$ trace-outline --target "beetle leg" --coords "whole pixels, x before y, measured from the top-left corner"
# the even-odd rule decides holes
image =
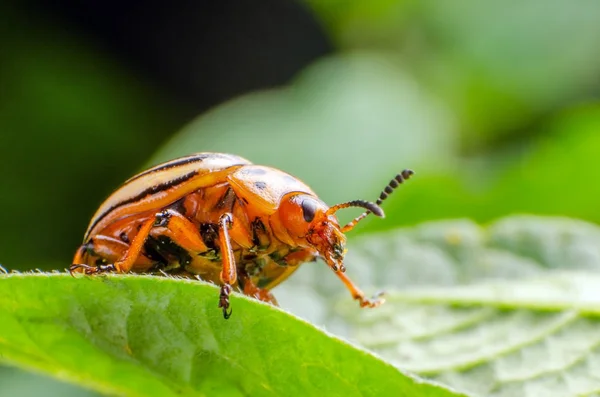
[[[253,297],[261,301],[265,302],[270,303],[276,306],[279,306],[277,301],[273,295],[266,289],[263,289],[256,286],[248,275],[244,273],[239,275],[240,282],[243,286],[243,291],[245,295]]]
[[[237,281],[237,274],[233,250],[232,248],[228,229],[232,225],[233,221],[232,214],[226,213],[219,218],[219,242],[223,268],[220,274],[222,285],[220,293],[219,306],[223,311],[223,315],[226,320],[231,316],[231,310],[228,311],[229,307],[229,296],[232,289],[231,285]]]
[[[364,294],[346,275],[346,274],[340,271],[336,271],[338,272],[334,272],[340,279],[344,283],[346,287],[350,292],[352,296],[355,300],[358,300],[361,307],[366,307],[371,308],[376,307],[384,303],[385,299],[381,298],[382,293],[372,299],[367,299]]]
[[[166,228],[166,234],[183,249],[194,252],[204,252],[208,250],[208,248],[200,236],[197,228],[193,223],[180,213],[174,210],[170,209],[160,212],[157,218],[157,224],[154,226]],[[163,231],[159,231],[157,232],[164,233]]]
[[[138,232],[131,242],[130,246],[124,256],[118,261],[114,263],[115,270],[124,273],[129,272],[139,257],[146,241],[153,228],[158,227],[164,227],[170,230],[177,241],[182,243],[187,248],[191,248],[206,247],[195,231],[192,224],[180,214],[173,210],[167,209],[156,214],[153,218],[149,219],[142,224]]]
[[[83,269],[83,270],[86,275],[90,275],[100,273],[102,273],[115,270],[115,266],[113,264],[105,265],[99,265],[93,266],[85,264],[74,264],[69,267],[69,271],[72,276],[75,271],[79,269]]]
[[[92,266],[82,263],[83,255],[88,246],[85,244],[79,248],[74,259],[74,264],[70,266],[69,270],[71,274],[78,269],[83,269],[84,273],[88,275],[110,271],[116,271],[121,273],[128,272],[140,255],[142,248],[149,233],[156,221],[156,219],[152,218],[143,223],[139,231],[120,260],[114,262],[114,264]],[[106,238],[109,247],[115,244],[113,238]],[[98,240],[100,236],[96,237]]]
[[[93,242],[82,245],[76,253],[72,265],[69,269],[71,274],[78,269],[82,269],[86,275],[110,271],[129,272],[135,263],[137,267],[142,264],[149,268],[153,264],[148,259],[142,256],[142,250],[148,236],[154,228],[165,228],[170,237],[182,247],[187,250],[203,252],[207,249],[193,224],[181,214],[174,210],[170,209],[157,213],[153,219],[149,219],[143,223],[129,246],[111,237],[101,236],[94,237]],[[93,266],[85,264],[84,257],[86,250],[93,243],[93,251],[101,258],[114,258],[114,264]]]
[[[76,252],[72,264],[69,268],[69,272],[73,277],[74,272],[79,269],[83,269],[85,274],[90,274],[89,270],[94,267],[84,264],[83,257],[87,249],[87,244],[82,244]]]
[[[76,252],[76,253],[73,259],[73,264],[79,264],[83,263],[83,257],[87,248],[87,244],[84,244],[79,247],[79,248]]]
[[[114,266],[110,264],[109,265],[102,263],[96,266],[86,264],[90,261],[86,259],[86,255],[94,257],[102,258],[106,261],[114,261],[124,256],[127,250],[128,245],[121,241],[109,236],[97,235],[79,248],[74,256],[72,264],[69,268],[70,275],[79,270],[88,275],[98,273],[106,272],[115,270]],[[151,266],[152,262],[145,257],[143,261],[143,265]]]
[[[120,273],[125,273],[129,272],[140,255],[147,238],[151,230],[160,220],[157,213],[157,216],[151,218],[142,223],[138,232],[131,242],[127,251],[122,258],[114,263],[114,270]]]
[[[219,298],[219,303],[218,308],[222,308],[223,314],[224,319],[229,319],[232,313],[232,309],[229,309],[230,304],[229,301],[229,296],[232,290],[232,286],[228,284],[224,284],[221,286]]]

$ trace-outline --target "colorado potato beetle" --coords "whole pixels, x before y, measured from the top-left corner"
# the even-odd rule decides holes
[[[240,156],[218,153],[197,153],[157,165],[132,177],[103,202],[91,220],[81,245],[75,254],[70,271],[91,274],[109,272],[164,273],[200,278],[220,285],[219,307],[227,320],[231,314],[229,296],[232,289],[277,306],[277,301],[270,291],[294,272],[302,263],[322,258],[339,278],[362,307],[376,307],[384,301],[378,298],[367,299],[362,291],[346,276],[343,261],[346,250],[346,233],[370,213],[380,217],[385,215],[379,205],[392,191],[414,173],[406,169],[391,180],[375,203],[359,200],[346,202],[329,207],[306,185],[298,179],[277,169],[253,164]],[[348,207],[360,207],[367,210],[344,226],[340,226],[335,212]]]

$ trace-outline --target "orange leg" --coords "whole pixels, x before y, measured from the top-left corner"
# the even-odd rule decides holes
[[[184,248],[194,250],[200,252],[205,251],[206,247],[192,223],[176,211],[169,209],[159,213],[142,223],[138,232],[122,256],[113,264],[93,266],[82,263],[83,255],[85,251],[85,245],[80,248],[77,252],[74,259],[74,263],[69,269],[71,273],[79,269],[83,269],[86,274],[92,274],[110,271],[115,271],[121,273],[129,272],[135,263],[139,262],[143,247],[149,235],[153,229],[163,227],[168,229],[173,240],[179,244]],[[95,251],[99,251],[108,249],[112,254],[119,251],[114,244],[124,244],[108,237],[98,236],[97,239],[103,239]],[[101,256],[111,256],[106,254]],[[108,239],[112,241],[103,241]]]
[[[133,265],[149,268],[153,265],[152,261],[140,253],[147,236],[143,240],[141,235],[150,221],[143,223],[131,246],[113,237],[98,235],[78,249],[74,257],[70,270],[71,274],[75,271],[81,269],[87,274],[92,274],[110,271],[118,271],[125,272],[130,270]],[[179,245],[185,249],[203,253],[207,248],[198,233],[194,225],[186,218],[176,211],[170,209],[161,212],[156,215],[149,233],[162,227],[166,228],[167,234]],[[84,259],[86,251],[90,244],[94,253],[107,260],[115,261],[115,264],[93,266],[87,265]],[[116,264],[122,264],[120,269],[124,269],[123,263],[130,266],[128,270],[118,270]],[[139,246],[134,244],[140,235],[138,242]],[[127,260],[131,261],[131,266]]]
[[[86,246],[82,245],[75,255],[74,263],[69,269],[71,273],[81,268],[87,274],[93,274],[111,271],[122,273],[129,272],[140,256],[147,238],[154,228],[166,228],[169,236],[182,248],[198,252],[205,252],[207,248],[194,225],[185,217],[173,210],[165,210],[144,222],[121,259],[112,264],[93,266],[82,264]],[[219,303],[219,307],[223,309],[223,314],[226,319],[230,317],[231,313],[229,309],[229,296],[232,290],[232,286],[237,280],[237,270],[228,230],[233,221],[231,214],[221,215],[219,222],[219,241],[223,267],[220,277],[222,282]]]
[[[240,283],[244,285],[243,291],[245,295],[253,297],[261,301],[273,304],[273,305],[278,306],[278,302],[275,298],[268,290],[259,288],[254,284],[249,276],[243,273],[239,275]]]
[[[97,235],[96,236],[78,249],[73,259],[73,264],[82,266],[72,266],[71,272],[81,268],[86,274],[98,273],[98,266],[85,266],[81,265],[87,263],[86,256],[88,250],[92,251],[93,255],[103,259],[104,262],[110,261],[108,262],[116,261],[123,257],[127,251],[129,247],[127,244],[122,241],[109,236]],[[148,268],[152,266],[153,262],[145,256],[140,256],[137,261],[137,265],[145,266]],[[106,269],[106,265],[100,265],[100,269]]]
[[[142,224],[138,232],[132,241],[124,257],[120,260],[115,262],[113,266],[116,271],[120,273],[125,273],[129,272],[141,253],[146,240],[152,229],[159,221],[158,215],[146,221]]]
[[[73,260],[73,264],[82,264],[83,262],[83,257],[87,248],[87,244],[82,244],[76,252]]]
[[[165,234],[185,250],[195,252],[206,252],[208,249],[201,237],[196,226],[187,218],[175,210],[170,209],[162,212],[157,216],[157,222],[151,234],[157,233],[160,234]]]
[[[335,273],[345,285],[350,292],[353,298],[359,301],[361,307],[366,307],[371,308],[376,307],[384,303],[386,299],[380,298],[381,294],[373,299],[367,299],[364,294],[346,275],[346,274],[340,271],[335,272]]]
[[[88,248],[91,244],[92,251],[98,256],[112,262],[121,258],[126,252],[128,248],[128,245],[122,241],[112,237],[102,235],[98,235],[93,238],[93,242],[92,240],[88,242]],[[83,262],[78,262],[75,257],[73,263],[81,263]]]
[[[151,230],[158,221],[158,216],[145,221],[141,226],[140,229],[122,258],[113,264],[92,266],[86,264],[78,263],[77,262],[70,266],[69,270],[71,274],[78,269],[82,269],[87,274],[93,274],[114,271],[121,273],[129,272],[141,253],[144,244]],[[83,250],[80,248],[74,259],[82,259],[79,253]]]
[[[229,296],[232,290],[232,286],[237,280],[237,271],[229,234],[229,227],[233,224],[232,214],[226,213],[219,218],[219,240],[222,263],[223,269],[220,274],[222,285],[220,292],[219,307],[222,308],[224,318],[227,319],[231,316],[231,310],[226,310],[230,307]]]

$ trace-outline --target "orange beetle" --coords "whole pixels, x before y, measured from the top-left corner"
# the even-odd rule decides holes
[[[276,305],[276,301],[270,290],[284,280],[303,263],[321,257],[341,280],[362,307],[374,307],[383,303],[382,299],[367,299],[344,273],[345,234],[370,213],[383,218],[384,214],[379,206],[390,192],[414,173],[407,169],[393,178],[375,203],[357,200],[329,207],[307,186],[295,177],[273,168],[251,164],[248,160],[234,155],[218,153],[198,153],[159,164],[129,179],[102,204],[90,222],[82,244],[76,253],[70,271],[91,274],[107,272],[167,273],[190,277],[195,276],[221,285],[219,303],[226,320],[231,315],[229,296],[232,289]],[[361,207],[367,210],[347,225],[340,227],[335,212],[346,207]]]

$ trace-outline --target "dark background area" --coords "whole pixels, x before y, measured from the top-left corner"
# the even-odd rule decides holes
[[[29,11],[42,12],[63,20],[65,32],[79,36],[87,36],[123,65],[147,82],[157,86],[162,96],[172,98],[184,116],[191,118],[213,106],[246,92],[285,84],[295,74],[313,60],[333,50],[323,30],[304,4],[298,2],[269,0],[258,3],[249,0],[211,1],[185,1],[177,2],[176,7],[166,7],[163,2],[73,1],[39,1],[30,4]]]

